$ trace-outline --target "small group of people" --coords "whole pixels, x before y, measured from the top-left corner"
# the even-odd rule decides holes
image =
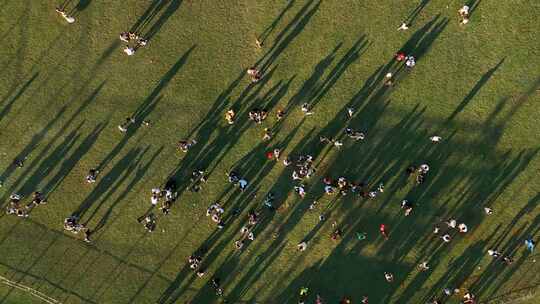
[[[451,242],[452,238],[453,238],[450,233],[453,229],[457,230],[460,234],[464,234],[468,232],[468,226],[464,223],[458,223],[456,219],[448,219],[450,220],[444,222],[445,225],[446,223],[447,228],[445,232],[441,232],[441,228],[439,226],[435,226],[434,231],[433,229],[433,234],[438,235],[439,235],[443,242],[447,243]]]
[[[6,214],[10,215],[14,215],[25,218],[29,216],[30,211],[35,207],[41,205],[48,204],[42,193],[38,191],[34,191],[31,202],[25,205],[21,204],[22,196],[16,193],[10,194],[10,200],[6,208]]]
[[[188,257],[189,268],[196,272],[194,273],[199,277],[203,277],[205,274],[205,272],[201,266],[203,258],[203,256],[199,254],[194,254]]]
[[[241,250],[245,244],[246,240],[252,241],[256,238],[255,237],[253,230],[258,222],[259,222],[259,214],[255,210],[251,210],[248,214],[248,221],[240,230],[240,238],[234,242],[235,247],[237,250]]]
[[[88,243],[92,241],[90,239],[91,231],[86,225],[79,222],[80,218],[77,214],[73,214],[68,217],[64,219],[64,230],[71,232],[75,234],[82,233],[84,234],[84,241]]]
[[[406,173],[408,177],[413,177],[417,184],[419,185],[425,182],[428,173],[430,169],[429,164],[425,163],[419,166],[411,165],[406,169]]]
[[[124,32],[120,33],[119,38],[121,41],[127,43],[123,50],[124,53],[129,56],[134,55],[138,48],[146,46],[148,42],[148,40],[140,36],[136,33],[135,32],[127,31],[128,32]]]
[[[193,146],[197,144],[197,140],[193,139],[185,139],[178,141],[177,146],[178,150],[184,153],[187,153]]]
[[[301,181],[310,178],[317,171],[313,164],[313,157],[308,154],[304,155],[299,155],[293,162],[290,157],[284,158],[283,164],[286,166],[295,165],[291,176],[293,181]]]
[[[240,238],[236,241],[234,243],[236,249],[242,249],[246,240],[250,240],[251,241],[255,240],[255,235],[253,232],[253,230],[259,221],[259,214],[256,210],[252,210],[248,212],[248,220],[247,224],[246,224],[240,228]]]
[[[219,202],[215,202],[208,207],[206,212],[206,216],[210,216],[213,222],[217,224],[218,229],[220,229],[224,228],[225,224],[222,218],[224,211],[223,207],[221,206]]]
[[[256,122],[254,123],[260,124],[266,119],[268,115],[268,111],[264,109],[255,108],[248,112],[249,118],[250,120]]]
[[[159,208],[164,215],[168,215],[170,211],[172,204],[176,200],[177,196],[176,187],[177,187],[176,180],[170,177],[167,181],[163,189],[159,188],[153,188],[151,191],[151,203],[152,207],[156,207],[161,200],[162,204]]]
[[[405,52],[401,51],[400,51],[396,53],[395,57],[396,61],[400,62],[404,62],[406,67],[411,68],[413,68],[416,64],[416,59],[414,56],[405,54]]]
[[[189,190],[192,192],[198,192],[202,189],[202,185],[206,183],[208,178],[205,174],[205,171],[201,169],[195,169],[194,171],[193,169],[190,179],[190,183]]]
[[[496,260],[499,260],[500,258],[500,261],[507,265],[509,265],[513,263],[513,259],[512,257],[508,255],[502,256],[501,252],[500,252],[495,249],[489,249],[487,252],[489,256],[490,256]]]
[[[362,182],[357,183],[349,181],[348,179],[342,176],[335,180],[328,176],[324,177],[322,181],[324,185],[324,191],[327,195],[331,195],[335,193],[338,193],[343,196],[347,195],[349,193],[356,194],[364,198],[375,199],[379,194],[384,192],[384,185],[381,181],[378,185],[376,189],[369,189],[369,184]]]
[[[241,191],[245,191],[248,185],[248,180],[242,177],[235,171],[232,171],[227,173],[228,181],[235,186],[238,186]]]
[[[252,67],[247,70],[247,73],[250,77],[252,83],[257,83],[262,77],[262,72],[256,68],[254,67]]]

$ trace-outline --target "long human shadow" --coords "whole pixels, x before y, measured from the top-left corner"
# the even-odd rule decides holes
[[[256,195],[256,190],[266,174],[277,164],[273,161],[269,163],[263,156],[263,152],[266,144],[262,143],[256,147],[242,159],[238,161],[238,165],[237,169],[244,174],[250,182],[249,191],[239,193],[235,190],[230,197],[228,201],[224,201],[223,204],[228,210],[232,210],[239,215],[224,217],[226,223],[226,227],[213,233],[200,245],[199,252],[203,247],[205,252],[204,267],[208,267],[218,255],[223,251],[226,246],[230,246],[232,239],[238,233],[230,234],[225,238],[221,238],[227,231],[232,229],[237,232],[240,230],[240,226],[232,224],[235,218],[244,218],[246,212],[249,208],[258,209],[260,207],[253,207],[253,199]],[[187,287],[194,281],[193,277],[186,282],[184,282],[189,272],[189,267],[186,265],[178,274],[176,278],[164,292],[159,299],[159,303],[173,303],[181,296]],[[299,127],[291,132],[280,144],[280,146],[287,146],[299,129]],[[218,196],[222,199],[225,195],[225,193]],[[228,267],[225,262],[221,267]],[[261,204],[257,201],[256,205]],[[180,288],[183,284],[184,288]]]
[[[143,14],[131,28],[130,31],[135,32],[139,34],[146,39],[150,40],[159,32],[162,27],[170,18],[182,4],[183,0],[154,0]]]
[[[76,16],[76,15],[84,10],[91,4],[92,0],[80,0],[74,5],[73,4],[74,0],[65,0],[59,7],[68,12],[69,15]],[[69,8],[70,6],[73,6],[70,10]]]
[[[79,145],[71,154],[68,158],[67,158],[60,164],[60,168],[56,175],[50,179],[46,185],[42,189],[43,193],[47,196],[51,193],[55,191],[65,178],[73,169],[79,161],[92,147],[95,143],[102,132],[106,127],[108,123],[99,123],[83,141]]]
[[[51,137],[52,138],[42,149],[43,153],[46,153],[53,148],[57,141],[62,138],[63,134],[68,130],[71,125],[79,116],[96,98],[106,83],[102,82],[80,105],[75,112],[74,111],[67,120]],[[50,130],[54,125],[63,115],[66,110],[67,106],[63,106],[59,111],[55,118],[48,123],[46,127],[32,138],[30,142],[16,158],[20,160],[28,158],[33,151],[39,146]],[[18,178],[14,182],[10,184],[10,188],[13,190],[18,188],[20,184],[24,182],[26,178],[34,168],[38,167],[38,165],[43,159],[39,157],[33,157],[29,164],[25,164],[23,171]],[[15,164],[11,164],[10,166],[2,175],[3,180],[7,179],[15,171],[17,167]],[[2,201],[6,201],[6,195],[3,195]]]
[[[465,109],[465,108],[476,95],[489,80],[505,61],[504,57],[499,63],[485,73],[466,96],[463,100],[447,119],[448,122],[452,121],[457,115]]]
[[[431,0],[421,0],[420,2],[414,9],[407,17],[407,18],[403,21],[409,25],[413,24],[415,20],[416,20],[418,16],[427,5],[430,1]]]
[[[282,176],[283,176],[283,181],[288,184],[285,188],[290,187],[288,191],[284,191],[281,187],[276,186],[276,189],[279,189],[280,197],[282,193],[285,196],[292,191],[292,186],[290,186],[290,172],[284,172]],[[292,209],[291,213],[297,213],[297,215],[296,216],[292,215],[288,217],[288,219],[283,226],[285,226],[294,227],[295,223],[297,223],[300,217],[301,211],[295,212]],[[383,78],[384,74],[382,74],[382,71],[378,71],[376,78],[378,78],[372,81],[379,83],[381,82],[379,81]],[[287,233],[283,233],[278,237],[278,241],[274,244],[279,244],[279,239],[283,241],[283,237],[286,237]],[[225,264],[221,269],[220,267],[221,270],[234,268],[234,265],[232,266],[228,266]],[[423,46],[427,45],[426,41],[431,41],[434,39],[426,39],[428,40],[424,40],[424,42]],[[230,259],[231,264],[236,264],[234,263],[235,259]],[[261,227],[261,231],[264,230],[264,224],[259,227]],[[179,286],[181,283],[176,282],[175,286]],[[310,135],[311,139],[306,142],[308,142],[315,137]],[[311,149],[305,149],[305,150],[310,152],[311,155]],[[243,290],[244,290],[244,287],[237,286]],[[368,88],[372,88],[372,85],[369,85]],[[429,37],[435,37],[437,36],[433,35]],[[266,218],[270,219],[272,217],[270,216]],[[441,32],[439,31],[433,31],[439,33]],[[301,145],[305,148],[305,144]],[[284,232],[285,232],[289,229],[285,229]],[[220,246],[216,247],[220,249]],[[181,273],[178,275],[181,276]],[[274,247],[278,247],[280,246],[276,246]],[[375,90],[375,88],[372,89]],[[298,204],[301,205],[303,204]],[[235,289],[237,288],[236,286]]]
[[[88,223],[96,215],[100,208],[106,200],[109,197],[117,190],[117,186],[122,183],[124,179],[128,177],[131,172],[137,165],[140,161],[142,154],[140,148],[133,148],[112,167],[108,172],[101,177],[97,185],[92,185],[93,189],[81,203],[72,213],[72,214],[81,218],[86,217],[85,222]],[[92,208],[93,204],[97,204],[92,213],[87,217],[85,216],[87,211]]]
[[[3,107],[2,111],[0,111],[0,123],[2,120],[10,111],[15,102],[21,97],[39,75],[39,72],[36,72],[19,90],[10,100],[9,97],[12,93],[15,89],[17,85],[14,85],[13,90],[13,91],[9,91],[5,98],[3,99],[1,103]]]
[[[335,58],[337,52],[342,44],[338,44],[330,54],[315,66],[312,76],[306,81],[296,96],[300,100],[296,103],[308,103],[311,107],[315,107],[326,94],[336,83],[345,72],[349,66],[359,59],[362,54],[367,50],[368,42],[365,35],[360,37],[328,73],[324,79],[322,79],[327,69]]]
[[[253,108],[265,109],[269,112],[286,93],[292,81],[292,78],[286,82],[281,81],[274,85],[263,97],[258,97],[261,93],[272,76],[272,72],[269,72],[256,86],[250,85],[244,89],[231,107],[237,110],[237,119],[232,126],[216,129],[214,127],[220,120],[221,116],[217,109],[211,109],[204,122],[198,126],[198,130],[192,133],[199,143],[190,149],[182,159],[178,166],[168,175],[179,182],[177,194],[180,196],[189,187],[189,169],[204,168],[207,175],[211,175],[217,164],[224,158],[227,153],[241,137],[253,123],[248,118],[248,112]],[[215,105],[219,107],[218,109],[224,109],[226,101],[230,98],[221,94],[216,101]],[[210,137],[215,134],[214,139],[210,141]]]
[[[316,96],[321,96],[320,92],[328,89],[335,84],[337,78],[334,76],[345,70],[346,64],[351,62],[352,58],[357,59],[352,55],[357,53],[358,47],[363,39],[359,39],[359,40],[335,67],[328,78],[328,81],[324,81],[325,85],[320,86]],[[240,173],[245,171],[250,180],[257,180],[256,176],[264,176],[267,169],[256,169],[252,174],[250,168],[259,168],[262,165],[256,165],[252,164],[248,154],[248,159],[244,159],[238,162]],[[319,64],[314,73],[316,75],[307,80],[301,89],[303,91],[309,90],[308,87],[311,87],[318,75],[322,75],[321,71],[330,66],[333,56],[332,54],[338,49],[336,48],[328,57]],[[290,173],[287,169],[278,180],[283,180],[282,184],[279,182],[275,185],[283,186],[289,189],[284,191],[283,187],[274,187],[279,190],[280,197],[278,200],[284,200],[288,193],[292,192],[292,187],[289,181],[290,179]],[[313,133],[309,132],[307,136],[290,152],[295,155],[300,153],[301,150],[305,148],[305,143],[306,143],[313,139]],[[263,222],[257,226],[254,232],[258,234],[265,230],[265,226],[269,224],[273,216],[271,213],[263,216]],[[229,240],[222,240],[217,246],[216,244],[214,251],[220,252],[221,248],[227,244],[229,244]],[[226,272],[235,268],[225,263],[218,270]],[[300,214],[297,216],[293,216],[289,217],[289,221],[292,225],[300,219]],[[281,236],[275,243],[274,241],[272,248],[279,248],[282,241]],[[298,93],[290,100],[296,100],[297,103],[300,97]],[[279,143],[276,145],[286,147],[287,145],[287,138],[284,143]],[[262,150],[258,153],[256,148],[254,155],[263,155]],[[235,289],[241,288],[241,289],[246,291],[247,287],[237,286]],[[178,298],[182,291],[176,291],[177,296],[172,299]],[[207,259],[212,260],[212,254],[209,254]],[[242,206],[241,209],[244,210],[248,208],[248,206]],[[275,206],[279,209],[280,202]],[[179,286],[178,281],[174,286]],[[240,205],[234,204],[235,208]],[[262,213],[267,213],[263,209]],[[256,209],[261,209],[260,207],[256,207]],[[282,185],[287,183],[287,186]]]
[[[505,174],[504,180],[503,178],[501,182],[499,179],[497,182],[501,183],[504,185],[505,183],[502,183],[502,181],[505,181],[507,182],[515,177],[515,173],[513,174],[509,174],[511,175]],[[393,253],[394,256],[399,257],[397,256],[402,256],[402,254],[398,253]],[[520,169],[516,171],[515,169],[510,170],[513,172],[517,172],[522,170],[524,169]],[[407,251],[409,250],[404,250],[406,251],[401,253],[404,253],[409,252]],[[401,245],[397,247],[403,248],[402,245]],[[519,167],[524,168],[521,164]],[[465,271],[461,273],[463,273],[467,272],[465,269]],[[528,163],[526,160],[525,164]],[[500,187],[503,188],[505,187]],[[529,157],[528,159],[530,159]],[[405,249],[407,248],[404,248]]]
[[[534,275],[527,275],[528,271],[520,274],[520,279],[512,281],[510,279],[528,262],[532,268],[534,261],[529,261],[530,254],[527,250],[526,253],[522,254],[519,258],[510,265],[505,265],[500,261],[493,259],[487,266],[483,267],[483,272],[475,277],[469,278],[470,283],[469,288],[477,297],[491,297],[496,293],[502,291],[505,285],[512,285],[509,290],[521,289],[540,284],[540,280]],[[540,229],[540,214],[530,223],[525,223],[512,235],[512,239],[508,240],[506,244],[490,248],[503,249],[503,254],[514,256],[516,250],[523,245],[523,240],[532,235],[536,235]],[[522,284],[525,278],[526,284]]]
[[[111,203],[109,207],[105,213],[101,218],[93,230],[94,233],[99,231],[106,225],[110,218],[113,210],[119,203],[123,201],[130,192],[142,179],[148,171],[150,167],[155,160],[163,150],[164,148],[162,145],[150,158],[144,165],[138,163],[142,160],[138,160],[132,165],[137,167],[134,174],[129,183],[125,188],[125,190],[119,194],[115,201]],[[149,147],[147,147],[139,156],[139,158],[142,158],[144,154],[148,151]],[[102,201],[106,201],[105,197]]]
[[[51,151],[46,151],[47,155],[42,155],[40,158],[40,162],[31,175],[25,178],[24,183],[15,191],[22,195],[26,195],[36,190],[36,188],[50,173],[54,171],[61,162],[64,155],[68,155],[75,146],[81,135],[79,131],[85,122],[83,121],[70,132],[69,134],[65,135],[64,141],[60,143]]]
[[[480,4],[482,0],[470,0],[467,2],[467,6],[469,6],[469,16],[472,16],[473,12],[476,11],[476,10]]]
[[[287,5],[274,20],[258,37],[259,40],[264,44],[266,40],[274,30],[280,22],[284,16],[293,6],[295,2],[295,0],[290,0]]]
[[[31,153],[38,147],[41,142],[45,137],[45,136],[60,118],[64,113],[67,107],[62,107],[54,117],[51,121],[49,121],[45,127],[38,133],[33,136],[30,141],[25,147],[22,151],[17,154],[14,159],[21,160],[28,158]],[[0,178],[2,181],[6,181],[13,174],[17,168],[16,164],[12,163],[5,169]]]
[[[103,158],[98,167],[99,171],[103,171],[110,161],[111,161],[120,153],[123,148],[139,129],[142,125],[142,121],[154,110],[161,98],[160,94],[168,85],[179,71],[186,63],[190,55],[196,46],[192,46],[189,50],[187,50],[169,70],[165,74],[159,81],[156,86],[149,95],[139,106],[130,117],[134,119],[136,123],[130,126],[122,138],[110,152]]]
[[[320,7],[321,1],[319,0],[314,4],[316,0],[310,0],[301,8],[290,23],[286,25],[284,29],[278,34],[274,41],[272,46],[268,50],[255,65],[262,71],[265,71],[272,65],[288,46],[303,30]]]

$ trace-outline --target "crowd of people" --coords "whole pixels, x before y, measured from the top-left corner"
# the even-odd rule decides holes
[[[307,184],[317,172],[314,163],[314,157],[309,154],[283,156],[280,149],[276,148],[266,153],[266,157],[270,160],[282,161],[283,165],[291,171],[290,176],[294,191],[300,198],[305,198],[308,192]],[[170,178],[163,187],[151,189],[149,210],[137,219],[147,232],[153,232],[156,228],[159,217],[168,215],[178,196],[176,179]],[[342,175],[337,177],[325,176],[321,181],[322,191],[325,195],[354,196],[367,199],[375,199],[384,192],[384,183],[374,185],[361,181],[354,181]],[[233,243],[236,250],[242,250],[247,242],[255,240],[255,229],[267,212],[275,212],[275,195],[269,191],[260,207],[249,211],[238,237]],[[41,192],[35,190],[28,204],[23,204],[23,197],[19,194],[13,193],[6,208],[6,214],[24,218],[28,217],[33,208],[47,204],[47,200]],[[466,223],[451,218],[434,226],[433,234],[445,244],[470,232]],[[64,219],[64,229],[75,234],[83,234],[85,242],[91,242],[90,237],[92,232],[81,220],[79,215],[73,214]],[[134,55],[138,48],[147,46],[148,40],[133,32],[122,32],[119,39],[127,44],[122,50],[129,56]],[[411,164],[404,173],[418,185],[422,185],[428,177],[430,167],[426,162],[419,165]],[[225,210],[220,202],[214,202],[206,209],[206,215],[220,230],[228,224],[224,217]],[[462,295],[461,303],[472,304],[477,302],[474,294],[456,289],[444,288],[442,297],[434,297],[430,303],[435,304],[443,303],[444,296]],[[204,170],[196,169],[191,174],[188,190],[198,192],[208,179]],[[235,170],[230,170],[226,175],[227,181],[244,192],[249,186],[248,179]],[[189,268],[193,270],[199,278],[207,274],[202,266],[204,253],[192,254],[188,259]],[[350,126],[345,126],[343,136],[356,144],[366,139],[367,131],[356,129]],[[414,55],[400,51],[395,54],[395,60],[409,69],[415,68],[417,59]],[[268,109],[253,108],[248,114],[248,119],[258,124],[262,124],[270,114]],[[492,247],[486,254],[506,265],[510,265],[514,262],[511,254],[504,254]],[[186,154],[197,143],[197,139],[184,139],[177,143],[178,150]],[[319,143],[339,148],[343,146],[343,140],[321,135]],[[400,206],[405,216],[411,216],[416,204],[408,199],[402,199]],[[250,67],[247,72],[251,82],[255,84],[263,77],[263,72],[256,67]],[[341,241],[344,231],[333,221],[330,238],[335,241]],[[209,281],[217,296],[222,296],[224,292],[220,278],[214,277]],[[466,4],[458,12],[461,24],[469,24],[470,8]],[[93,185],[98,178],[100,170],[93,168],[87,173],[86,182]],[[228,109],[225,114],[227,124],[233,125],[238,117],[234,109]],[[122,132],[127,132],[130,126],[136,123],[135,118],[129,117],[117,128]],[[69,24],[75,23],[75,18],[66,12],[64,7],[55,9]],[[301,286],[298,303],[305,303],[309,297],[309,288]],[[301,113],[306,116],[315,115],[310,103],[303,103],[300,107]],[[385,75],[383,84],[390,87],[395,83],[394,74],[390,72]],[[390,237],[388,227],[385,223],[379,225],[380,234],[387,241]],[[391,285],[395,280],[393,272],[385,271],[382,275],[385,281]],[[532,237],[525,240],[526,249],[532,252],[536,246]],[[296,247],[299,252],[308,250],[308,240],[302,240]],[[419,271],[430,271],[428,260],[418,264]],[[269,140],[273,137],[270,129],[266,128],[262,140]],[[355,231],[358,240],[366,240],[367,232]],[[428,139],[436,144],[443,140],[441,136],[433,135]],[[413,25],[403,22],[397,30],[401,31],[407,30]],[[278,109],[276,115],[278,121],[285,117],[286,111]],[[315,303],[319,304],[326,303],[322,295],[316,294]],[[340,303],[345,304],[353,303],[351,298],[347,296],[341,299]],[[360,301],[364,304],[370,303],[368,295],[363,295]],[[493,208],[484,207],[485,215],[493,215]],[[347,114],[351,119],[354,115],[354,109],[348,107]],[[23,161],[19,159],[14,161],[17,167],[23,167]],[[310,206],[310,210],[315,209],[318,202],[314,201]],[[256,44],[260,49],[264,46],[257,38]],[[324,222],[325,218],[321,213],[319,219]],[[149,121],[143,121],[142,125],[149,125]]]

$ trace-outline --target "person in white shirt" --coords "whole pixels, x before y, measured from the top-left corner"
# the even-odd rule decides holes
[[[405,61],[406,66],[410,68],[414,67],[416,63],[415,62],[415,58],[412,56],[408,56],[406,59],[406,63]]]
[[[431,136],[429,139],[433,142],[440,142],[442,139],[442,137],[438,136]]]
[[[402,30],[404,31],[409,29],[409,27],[407,23],[403,22],[398,29],[398,31]]]
[[[119,36],[120,40],[124,42],[129,43],[130,39],[129,34],[128,32],[121,32]]]
[[[74,23],[75,22],[75,18],[71,16],[70,16],[61,8],[57,7],[55,10],[70,24]]]
[[[131,47],[127,46],[122,50],[129,56],[134,55],[135,51],[135,49]]]
[[[460,14],[461,19],[460,23],[463,24],[467,24],[469,21],[469,13],[470,7],[466,5],[465,5],[460,9],[458,10],[459,16]]]

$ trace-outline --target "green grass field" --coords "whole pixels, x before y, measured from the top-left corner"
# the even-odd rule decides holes
[[[293,1],[182,0],[67,1],[77,21],[69,25],[55,11],[55,1],[10,0],[0,6],[0,64],[3,72],[0,77],[0,194],[4,207],[14,192],[24,195],[26,203],[34,190],[47,194],[49,204],[34,208],[26,220],[3,212],[0,218],[0,275],[39,291],[63,303],[297,303],[300,286],[311,288],[307,303],[314,303],[317,293],[331,304],[348,295],[356,304],[367,294],[371,303],[423,303],[442,294],[443,287],[470,289],[481,302],[500,301],[540,285],[539,254],[526,252],[522,241],[540,236],[540,97],[540,52],[538,31],[540,2],[533,0],[477,0],[468,25],[460,25],[457,11],[464,3],[458,0],[372,1],[361,0]],[[162,186],[171,175],[179,182],[179,197],[168,216],[159,215],[156,232],[149,233],[135,220],[150,207],[151,188]],[[265,158],[265,153],[277,147],[286,155],[313,154],[318,173],[306,182],[308,194],[303,200],[293,191],[292,169]],[[374,200],[323,194],[323,176],[367,182],[372,188],[384,181],[385,191]],[[434,226],[451,217],[468,224],[470,231],[446,244],[432,234]],[[261,210],[261,219],[255,230],[256,239],[238,252],[233,245],[251,209]],[[131,57],[124,55],[118,33],[135,28],[151,40]],[[83,243],[82,236],[63,231],[63,219],[76,211],[94,233],[92,244]],[[340,149],[319,143],[319,136],[339,137],[347,126],[367,131],[363,142],[346,141]],[[45,303],[35,297],[2,283],[0,290],[0,303]],[[407,166],[426,162],[431,169],[424,184],[418,186],[404,177]],[[227,224],[221,231],[204,213],[213,201],[223,202]],[[192,169],[204,168],[210,179],[197,194],[187,190]],[[205,247],[203,265],[208,274],[199,279],[186,263],[189,255]],[[233,168],[251,182],[244,193],[228,184],[225,173]],[[417,57],[417,65],[411,70],[402,69],[392,58],[399,49]],[[247,113],[254,107],[269,109],[270,115],[260,126],[248,120]],[[488,256],[487,250],[495,248],[515,259],[508,267]],[[253,86],[245,70],[254,65],[264,71],[264,78]],[[187,137],[199,141],[188,153],[178,152],[175,143]],[[276,195],[277,212],[262,208],[262,202],[269,190]],[[208,282],[214,277],[221,278],[225,296],[217,298]],[[406,198],[417,204],[411,216],[405,217],[399,203]],[[102,169],[95,184],[87,184],[84,177],[93,166]],[[131,115],[138,121],[123,134],[116,127]],[[330,240],[334,220],[345,233],[340,241]],[[223,116],[230,107],[238,113],[237,122],[229,126]],[[387,224],[391,236],[386,242],[377,232],[380,223]],[[396,74],[393,87],[382,85],[387,71]],[[274,136],[269,142],[262,142],[263,128],[272,128]],[[305,117],[299,106],[309,102],[315,114]],[[419,273],[417,263],[428,260],[432,269]],[[408,31],[395,30],[407,18],[412,24]],[[308,250],[299,253],[295,246],[306,239]],[[394,273],[394,283],[384,281],[385,270]],[[356,231],[368,232],[367,240],[356,240]],[[286,108],[285,119],[277,121],[275,112]],[[444,138],[436,145],[427,139],[434,134]],[[13,159],[26,159],[23,168],[14,167]],[[354,118],[347,120],[346,108],[355,108]],[[485,205],[494,208],[493,216],[483,214]],[[452,296],[443,303],[458,303],[461,297]],[[256,36],[263,42],[262,50],[255,46]],[[314,199],[319,202],[313,211],[308,208]],[[140,125],[143,120],[151,120],[151,126]]]

